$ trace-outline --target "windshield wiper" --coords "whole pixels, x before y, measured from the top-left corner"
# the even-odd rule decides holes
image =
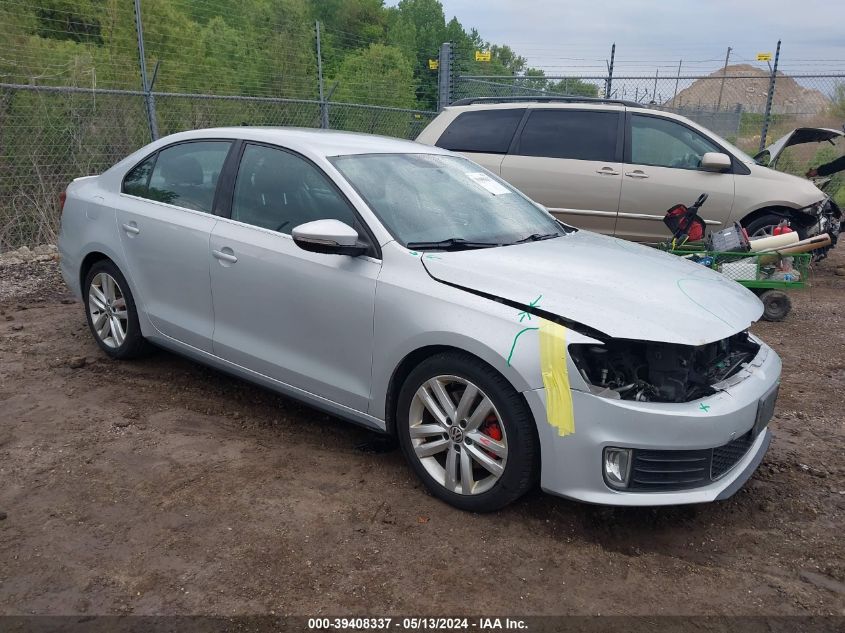
[[[463,249],[486,248],[502,246],[502,243],[490,242],[469,241],[462,238],[450,238],[438,241],[427,241],[410,242],[406,244],[406,247],[413,250],[458,250]]]
[[[528,242],[539,241],[561,236],[561,233],[535,233],[516,241],[511,244],[519,244]]]

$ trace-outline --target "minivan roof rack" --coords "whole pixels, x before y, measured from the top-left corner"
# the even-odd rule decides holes
[[[644,107],[643,104],[632,101],[597,97],[575,96],[505,96],[503,97],[483,97],[465,98],[457,100],[451,103],[450,106],[458,106],[471,105],[479,103],[500,103],[523,102],[549,102],[572,103],[603,103],[623,105],[629,107]]]

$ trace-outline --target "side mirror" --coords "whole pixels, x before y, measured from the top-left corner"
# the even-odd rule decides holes
[[[731,159],[727,154],[714,152],[707,152],[702,157],[700,164],[700,168],[705,171],[716,172],[724,172],[731,168]]]
[[[368,247],[360,242],[358,233],[351,227],[337,219],[324,219],[306,223],[293,228],[292,235],[295,244],[304,250],[315,253],[345,255],[354,257],[364,254]]]

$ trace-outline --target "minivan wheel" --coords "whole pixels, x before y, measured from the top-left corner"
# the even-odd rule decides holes
[[[411,372],[400,391],[397,410],[397,434],[402,451],[414,471],[433,495],[460,509],[478,512],[487,512],[499,509],[519,498],[534,485],[539,463],[539,448],[533,419],[525,402],[504,377],[474,357],[459,353],[442,353],[427,359]]]
[[[87,273],[84,284],[84,299],[88,325],[99,347],[109,356],[116,359],[130,359],[144,355],[149,349],[149,345],[142,336],[140,328],[136,306],[127,282],[121,272],[111,261],[102,260],[95,263]]]
[[[783,216],[772,213],[766,213],[745,224],[746,229],[750,238],[754,238],[769,237],[773,235],[773,230],[779,223],[785,219]],[[802,229],[797,226],[793,228],[799,233],[799,239],[804,239],[805,235]]]

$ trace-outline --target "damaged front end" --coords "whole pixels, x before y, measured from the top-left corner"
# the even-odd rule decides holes
[[[808,207],[799,210],[793,214],[792,221],[794,225],[802,231],[802,239],[827,234],[831,239],[831,245],[812,251],[814,261],[819,261],[825,258],[831,249],[835,247],[840,233],[843,227],[843,212],[830,197],[826,196],[824,199]]]
[[[602,344],[573,344],[568,347],[574,363],[593,394],[608,398],[649,402],[681,403],[691,401],[716,393],[714,386],[737,373],[758,354],[760,347],[746,332],[741,332],[727,338],[704,345],[696,346],[621,339],[611,339]]]

